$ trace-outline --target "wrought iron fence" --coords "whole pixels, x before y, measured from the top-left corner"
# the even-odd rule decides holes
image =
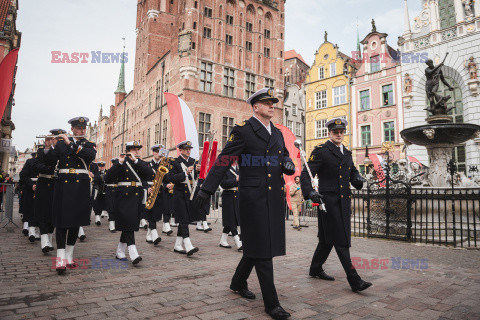
[[[0,197],[2,197],[2,204],[1,211],[2,217],[0,223],[4,227],[11,223],[18,227],[13,221],[13,207],[14,189],[14,185],[12,184],[1,183],[0,188],[3,192],[0,192]]]

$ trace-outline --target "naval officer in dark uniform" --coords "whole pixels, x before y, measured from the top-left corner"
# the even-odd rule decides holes
[[[223,189],[222,194],[222,220],[223,230],[220,242],[220,247],[227,248],[231,248],[227,241],[229,232],[233,236],[238,252],[243,250],[241,241],[238,232],[238,228],[240,219],[238,190],[239,174],[239,169],[236,163],[225,173],[225,176],[220,185]]]
[[[96,156],[96,148],[95,144],[85,139],[86,129],[89,119],[85,117],[77,117],[68,121],[71,125],[71,131],[75,137],[69,137],[65,134],[60,134],[51,155],[44,160],[53,165],[57,164],[58,173],[58,177],[55,181],[53,201],[53,225],[56,229],[57,258],[56,269],[59,274],[63,273],[67,267],[74,267],[73,260],[73,254],[74,248],[80,227],[90,225],[91,201],[91,197],[90,178],[88,172],[88,167]]]
[[[34,167],[34,164],[36,160],[36,154],[35,152],[31,154],[31,158],[27,159],[19,175],[21,180],[19,182],[21,186],[22,194],[19,205],[19,211],[23,216],[23,221],[28,222],[28,234],[30,242],[34,243],[36,239],[40,237],[40,233],[37,229],[37,225],[34,214],[34,195],[36,187],[37,176],[38,172],[37,173]]]
[[[291,175],[295,174],[295,167],[289,156],[282,133],[270,121],[274,114],[274,106],[279,100],[273,96],[273,89],[264,88],[252,95],[247,101],[253,108],[253,116],[248,120],[235,126],[224,149],[211,169],[199,192],[195,201],[195,206],[200,206],[214,194],[233,162],[238,159],[240,175],[239,174],[240,219],[243,247],[243,256],[232,279],[230,288],[249,300],[256,296],[248,290],[247,280],[254,266],[260,283],[266,311],[273,319],[285,319],[291,316],[280,305],[274,283],[272,257],[286,255],[285,226],[285,198],[283,174]]]
[[[116,187],[116,183],[119,182],[115,179],[109,183],[105,183],[105,212],[106,210],[108,214],[109,226],[109,230],[112,234],[116,232],[115,225],[115,210],[114,191]],[[118,160],[118,158],[113,158],[111,159],[112,167]],[[108,168],[107,173],[109,169]]]
[[[340,117],[327,122],[330,140],[323,144],[318,146],[313,150],[308,162],[313,177],[318,176],[318,192],[313,189],[311,179],[305,166],[301,174],[301,188],[305,199],[309,199],[316,203],[323,199],[327,212],[319,215],[318,222],[318,234],[319,242],[313,257],[310,269],[310,276],[332,281],[335,279],[325,273],[323,266],[329,255],[330,251],[334,247],[345,271],[349,284],[354,292],[365,290],[373,284],[362,280],[356,271],[352,266],[349,249],[351,245],[351,198],[350,183],[357,189],[362,189],[364,180],[354,165],[351,152],[342,143],[348,122]]]

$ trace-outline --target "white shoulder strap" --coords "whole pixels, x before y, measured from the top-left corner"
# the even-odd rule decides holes
[[[127,165],[134,174],[140,184],[141,184],[141,180],[137,173],[136,172],[132,167],[128,161],[126,160],[125,160]]]

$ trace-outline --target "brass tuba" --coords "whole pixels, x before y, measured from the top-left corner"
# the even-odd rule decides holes
[[[163,157],[159,164],[155,177],[153,181],[152,191],[148,196],[146,203],[146,209],[148,210],[152,209],[154,205],[160,189],[164,177],[169,171],[165,165],[167,164],[167,158]]]

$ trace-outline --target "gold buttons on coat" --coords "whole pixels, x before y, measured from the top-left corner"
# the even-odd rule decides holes
[[[273,189],[270,187],[272,186],[267,187],[269,188],[269,190]]]
[[[267,162],[267,166],[271,165],[270,164],[270,162]]]
[[[341,174],[340,176],[340,180],[342,178]]]
[[[79,180],[76,180],[77,183],[79,183]]]
[[[137,195],[138,195],[138,193],[134,194]]]
[[[279,151],[279,154],[281,154],[281,151]]]
[[[341,195],[341,198],[343,198],[343,195]]]
[[[69,181],[65,180],[65,184],[66,183]]]
[[[127,196],[128,196],[128,193],[124,194]]]
[[[69,165],[67,162],[66,166],[68,167]]]
[[[343,167],[339,166],[339,170],[340,169]]]
[[[269,179],[271,176],[271,174],[268,174]]]
[[[266,152],[268,153],[269,152],[268,148]]]
[[[129,180],[128,176],[126,179],[127,180]]]
[[[280,189],[283,190],[285,188],[283,187]]]
[[[339,186],[342,188],[343,188],[343,185]]]

